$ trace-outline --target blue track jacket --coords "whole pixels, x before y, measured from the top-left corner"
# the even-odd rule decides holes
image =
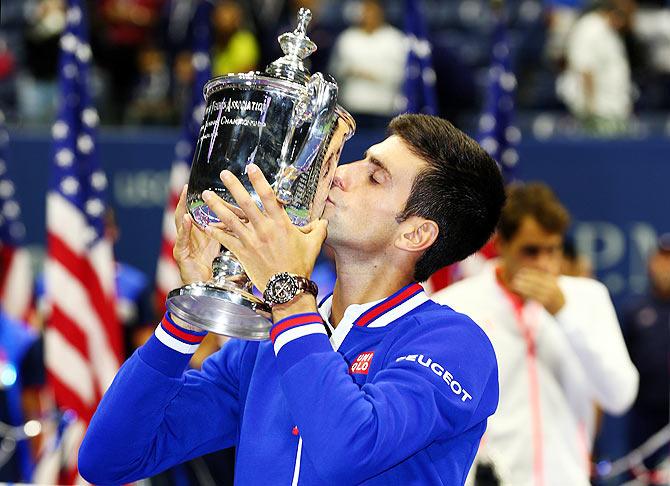
[[[79,453],[79,472],[94,484],[122,484],[144,478],[189,459],[229,446],[237,447],[235,479],[239,485],[463,485],[489,418],[498,404],[497,366],[493,348],[485,334],[470,318],[429,300],[418,284],[411,284],[378,303],[350,306],[329,339],[331,329],[319,314],[298,314],[273,325],[270,342],[231,341],[205,361],[201,371],[184,371],[203,334],[180,329],[166,316],[150,340],[124,364],[96,411]],[[330,299],[319,307],[326,319],[330,314]]]

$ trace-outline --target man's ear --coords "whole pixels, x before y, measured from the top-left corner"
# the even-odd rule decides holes
[[[395,242],[395,246],[400,249],[412,252],[422,252],[429,248],[436,240],[439,234],[439,226],[433,221],[418,217],[410,217],[401,224],[399,230],[399,234]]]

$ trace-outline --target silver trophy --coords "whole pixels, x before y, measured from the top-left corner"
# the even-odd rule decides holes
[[[316,46],[305,34],[312,13],[307,9],[299,9],[297,30],[280,35],[279,42],[285,55],[268,66],[264,73],[232,74],[211,79],[204,87],[206,107],[192,164],[187,196],[188,209],[196,224],[202,228],[219,220],[202,199],[202,192],[207,189],[215,192],[230,204],[237,205],[219,178],[220,171],[227,169],[237,176],[260,207],[261,203],[246,174],[246,166],[254,162],[272,184],[278,199],[295,225],[302,226],[321,216],[344,143],[354,134],[355,124],[351,115],[337,104],[337,86],[333,79],[320,73],[310,75],[302,61],[316,50]],[[210,281],[191,284],[174,290],[168,294],[167,308],[174,315],[192,324],[214,333],[251,340],[263,340],[269,337],[271,312],[269,306],[253,293],[253,287],[242,266],[230,252],[223,249],[212,263],[213,276]]]

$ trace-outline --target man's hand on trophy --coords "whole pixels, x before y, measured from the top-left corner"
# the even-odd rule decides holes
[[[175,224],[177,233],[173,251],[173,255],[179,268],[180,276],[184,284],[207,281],[212,277],[212,261],[218,254],[220,250],[220,244],[206,234],[195,225],[186,208],[186,202],[187,186],[185,185],[181,193],[179,201],[175,211]]]
[[[203,199],[222,222],[207,226],[206,232],[233,253],[241,263],[250,279],[259,290],[263,291],[271,276],[279,272],[287,272],[308,277],[310,276],[327,233],[327,220],[317,220],[302,228],[293,225],[281,204],[277,200],[274,192],[259,168],[251,163],[247,168],[248,177],[263,206],[262,212],[239,180],[231,172],[224,170],[221,174],[221,179],[246,217],[246,221],[240,218],[212,191],[203,191]]]

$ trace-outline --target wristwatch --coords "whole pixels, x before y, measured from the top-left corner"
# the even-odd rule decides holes
[[[310,293],[316,297],[318,294],[318,288],[316,283],[305,277],[285,272],[275,274],[271,277],[266,286],[263,296],[266,303],[270,306],[287,303],[297,296],[301,292]]]

